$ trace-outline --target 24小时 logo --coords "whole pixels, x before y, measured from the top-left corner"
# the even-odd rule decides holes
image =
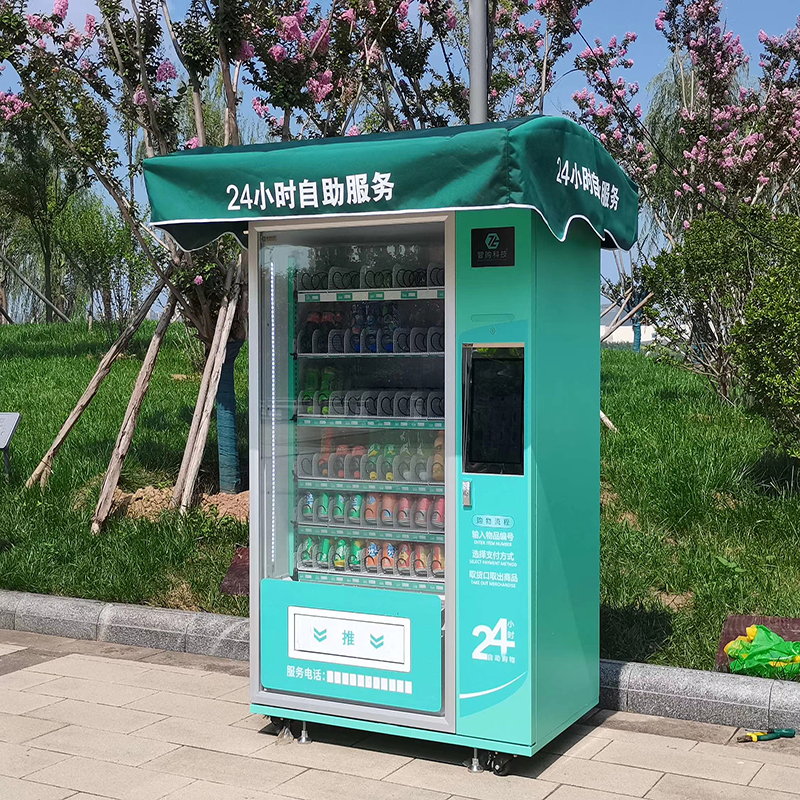
[[[498,234],[494,232],[492,232],[486,235],[485,241],[485,245],[489,250],[493,250],[497,249],[500,244],[500,238]]]

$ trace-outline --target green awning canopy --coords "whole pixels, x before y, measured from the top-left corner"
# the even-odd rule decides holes
[[[628,249],[636,242],[638,226],[638,193],[636,184],[628,178],[596,138],[568,118],[540,116],[492,124],[430,129],[344,138],[306,140],[236,147],[187,150],[144,161],[145,179],[151,206],[152,224],[169,232],[183,249],[190,250],[204,246],[225,233],[233,233],[244,245],[248,221],[322,216],[506,207],[535,208],[558,240],[564,240],[573,219],[586,219],[606,247]]]

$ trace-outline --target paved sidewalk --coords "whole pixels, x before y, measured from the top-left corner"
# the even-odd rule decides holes
[[[761,793],[773,800],[800,799],[800,741],[781,741],[748,746],[736,744],[734,728],[604,711],[588,716],[533,759],[516,759],[513,776],[471,775],[459,764],[470,754],[466,749],[311,725],[312,745],[279,744],[262,717],[248,713],[246,664],[214,658],[0,630],[0,800],[160,800],[263,800],[281,798],[308,800],[541,800],[610,800],[623,797],[643,797],[655,800],[750,800]]]

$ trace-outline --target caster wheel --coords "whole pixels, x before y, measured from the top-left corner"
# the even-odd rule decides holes
[[[491,761],[491,770],[494,775],[501,776],[506,776],[510,774],[513,761],[515,756],[507,754],[497,753],[493,753]]]

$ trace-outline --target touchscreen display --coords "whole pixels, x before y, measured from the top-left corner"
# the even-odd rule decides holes
[[[485,351],[470,350],[465,365],[465,417],[464,468],[466,472],[517,474],[523,474],[524,435],[523,422],[524,398],[524,362],[522,348],[492,348]]]

